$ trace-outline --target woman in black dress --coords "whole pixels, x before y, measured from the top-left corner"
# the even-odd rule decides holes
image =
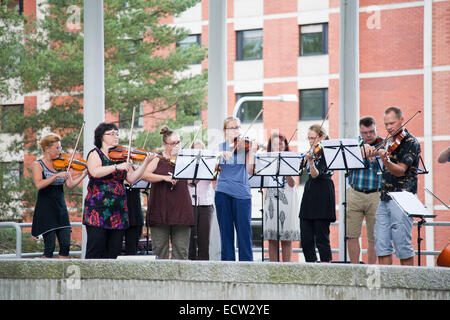
[[[330,242],[329,237],[329,232],[330,223],[336,221],[335,206],[335,193],[334,184],[331,178],[333,171],[327,170],[327,166],[322,151],[315,155],[311,152],[304,158],[306,162],[306,168],[310,176],[305,185],[300,211],[300,220],[301,242],[304,256],[306,262],[316,262],[317,258],[315,250],[316,246],[319,252],[321,262],[330,262],[332,259]],[[311,148],[319,144],[323,140],[328,138],[325,131],[318,125],[314,125],[309,128],[308,134],[308,138]]]
[[[70,222],[64,195],[63,184],[70,189],[75,188],[83,179],[87,174],[86,169],[77,179],[72,179],[71,175],[65,171],[56,171],[53,165],[53,160],[58,158],[61,153],[61,139],[59,135],[51,133],[42,138],[40,145],[44,153],[42,158],[32,163],[32,175],[34,184],[38,190],[38,194],[33,217],[32,230],[31,234],[35,237],[42,235],[44,240],[44,258],[52,258],[57,238],[59,243],[59,258],[65,258],[69,256],[71,232]]]

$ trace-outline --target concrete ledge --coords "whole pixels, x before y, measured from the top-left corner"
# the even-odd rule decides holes
[[[352,299],[429,299],[450,300],[450,268],[409,267],[370,265],[288,263],[234,262],[155,261],[138,259],[122,260],[22,260],[0,260],[0,299],[184,299]]]

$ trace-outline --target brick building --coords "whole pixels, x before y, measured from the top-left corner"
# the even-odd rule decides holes
[[[264,112],[248,135],[262,142],[274,128],[289,137],[293,134],[292,144],[294,150],[303,151],[307,150],[306,129],[313,123],[321,123],[332,103],[325,126],[331,138],[339,137],[339,52],[340,4],[338,0],[227,0],[227,69],[228,113],[230,115],[236,102],[241,96],[251,95],[274,96],[281,94],[296,94],[300,102],[263,102]],[[409,1],[405,0],[359,0],[359,38],[360,116],[371,115],[377,120],[379,136],[386,136],[383,121],[383,112],[387,106],[396,105],[403,110],[406,120],[420,109],[421,115],[408,124],[408,129],[421,143],[424,164],[429,173],[419,176],[418,196],[437,216],[433,221],[450,221],[449,211],[424,191],[424,186],[431,187],[434,193],[447,202],[450,192],[448,181],[450,167],[446,164],[437,164],[438,153],[449,145],[450,133],[448,129],[450,118],[450,0]],[[178,17],[168,19],[163,22],[187,28],[191,35],[180,45],[188,45],[192,41],[208,47],[208,0],[204,0],[196,6]],[[447,245],[450,233],[447,226],[429,226],[422,230],[422,250],[440,251]],[[238,114],[243,122],[244,130],[261,108],[262,102],[245,103]],[[39,106],[39,96],[25,96],[3,105],[22,105],[25,112]],[[331,227],[332,248],[338,248],[338,225]],[[191,72],[199,72],[208,66],[207,59],[191,67]],[[260,196],[255,192],[254,201],[254,216],[259,217]],[[37,1],[25,1],[24,12],[34,12]],[[417,251],[417,227],[413,228],[413,243]],[[154,125],[144,120],[143,127],[148,130]],[[367,248],[364,231],[361,240],[363,249]],[[338,192],[338,173],[333,178]],[[434,264],[432,255],[427,262],[428,266]],[[302,260],[302,254],[293,258]],[[201,116],[206,118],[206,109]],[[363,253],[363,262],[368,260]],[[113,119],[110,114],[105,119]],[[334,261],[339,258],[334,254]]]

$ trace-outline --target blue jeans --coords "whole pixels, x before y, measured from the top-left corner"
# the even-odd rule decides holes
[[[221,240],[221,261],[235,261],[234,230],[235,228],[236,230],[239,252],[239,261],[253,261],[252,242],[251,215],[251,199],[241,199],[235,198],[227,194],[220,192],[215,192],[215,200],[216,210]]]
[[[376,256],[387,256],[394,253],[394,246],[395,248],[395,253],[399,259],[407,259],[414,256],[414,250],[411,241],[412,236],[411,235],[413,224],[413,218],[408,216],[408,214],[401,209],[394,200],[388,201],[380,201],[376,214],[376,221],[374,229],[375,246]]]

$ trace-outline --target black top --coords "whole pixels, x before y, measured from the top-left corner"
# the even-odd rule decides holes
[[[408,191],[414,194],[417,194],[417,174],[419,163],[419,156],[421,151],[420,146],[416,138],[409,133],[405,128],[406,135],[402,140],[398,147],[390,154],[390,161],[396,164],[401,163],[406,164],[408,167],[404,175],[400,177],[396,177],[386,170],[383,172],[382,183],[381,200],[386,201],[391,200],[391,197],[387,195],[387,192],[391,192]]]

